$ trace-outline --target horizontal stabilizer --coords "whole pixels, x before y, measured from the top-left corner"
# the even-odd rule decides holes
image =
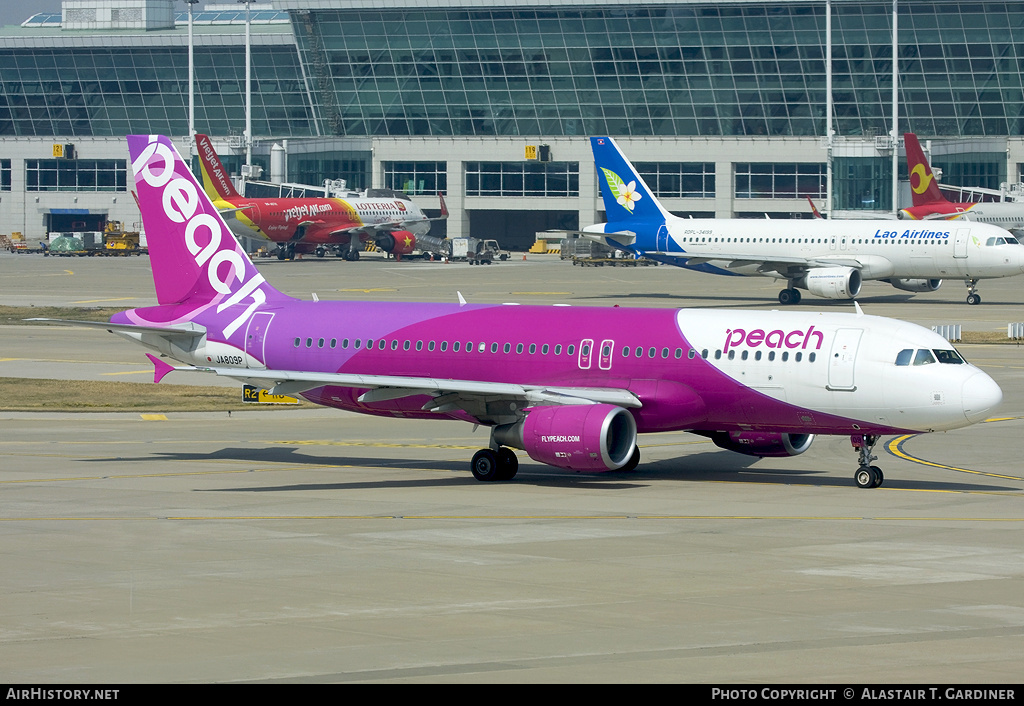
[[[57,325],[90,327],[105,330],[114,333],[139,333],[152,334],[171,340],[191,339],[201,337],[206,334],[206,328],[202,325],[191,322],[164,327],[138,325],[130,324],[117,324],[106,322],[72,320],[41,318],[32,318],[25,320]]]

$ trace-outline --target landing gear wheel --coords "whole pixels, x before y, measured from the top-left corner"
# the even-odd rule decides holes
[[[799,290],[792,288],[786,288],[788,289],[781,290],[778,297],[780,304],[787,305],[792,305],[799,304],[801,297]]]
[[[884,476],[881,468],[877,466],[870,466],[876,475],[876,483],[874,487],[879,487],[883,484],[884,480]]]
[[[514,478],[518,470],[518,459],[515,453],[510,449],[506,447],[502,447],[496,453],[499,468],[498,473],[497,480],[505,481]]]
[[[630,472],[636,469],[640,461],[640,455],[639,446],[635,446],[633,453],[628,462],[617,470],[624,472]]]
[[[325,256],[326,252],[324,248],[322,247],[317,247],[315,251],[315,254],[317,258],[322,258]]]
[[[854,478],[858,487],[863,488],[872,488],[877,487],[880,483],[879,476],[874,467],[861,467],[856,471]]]
[[[283,261],[286,259],[286,249],[282,247],[278,247],[276,254],[278,260]]]
[[[496,453],[490,449],[480,449],[473,457],[471,463],[471,469],[474,476],[477,480],[487,482],[499,480],[500,466]]]
[[[981,296],[975,293],[972,293],[968,295],[966,302],[970,305],[976,305],[981,303]]]

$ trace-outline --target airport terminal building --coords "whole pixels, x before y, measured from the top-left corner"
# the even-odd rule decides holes
[[[442,226],[448,235],[495,238],[508,249],[527,249],[538,231],[577,228],[604,219],[588,135],[613,135],[669,209],[680,215],[759,218],[809,215],[808,196],[821,208],[828,195],[828,42],[831,27],[832,207],[835,211],[893,210],[893,105],[893,2],[838,0],[677,0],[518,2],[495,0],[277,0],[247,5],[234,2],[207,6],[193,15],[195,130],[210,135],[229,169],[239,172],[246,155],[246,37],[251,58],[252,159],[275,181],[315,184],[340,177],[352,188],[380,187],[404,190],[434,215],[443,191],[452,215]],[[183,154],[189,153],[189,4],[174,0],[65,0],[61,14],[13,18],[0,31],[0,229],[38,240],[51,231],[98,230],[106,220],[140,221],[130,190],[125,133],[170,134]],[[948,183],[993,188],[1021,181],[1024,147],[1024,2],[897,1],[898,134],[911,131],[932,142],[932,157]]]

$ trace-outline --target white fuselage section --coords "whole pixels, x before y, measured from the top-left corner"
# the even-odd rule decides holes
[[[862,279],[910,278],[997,278],[1024,273],[1024,246],[1006,243],[1006,231],[989,225],[953,222],[912,224],[890,221],[752,220],[695,220],[675,219],[668,222],[664,242],[656,244],[659,252],[705,258],[734,274],[773,276],[777,269],[766,270],[761,263],[772,261],[773,257],[822,262],[819,266],[848,264],[860,270]],[[740,263],[743,255],[760,256],[762,262]]]
[[[944,430],[984,420],[1002,397],[992,378],[973,365],[965,362],[945,338],[909,323],[867,315],[852,317],[831,313],[774,312],[771,319],[758,312],[729,312],[702,310],[680,310],[677,321],[697,354],[734,380],[769,397],[810,410],[848,416],[869,423],[907,429]]]

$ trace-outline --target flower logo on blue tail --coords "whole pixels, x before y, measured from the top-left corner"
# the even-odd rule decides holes
[[[601,168],[604,174],[609,187],[616,199],[617,203],[625,208],[631,213],[634,211],[634,204],[643,197],[637,190],[637,185],[636,181],[632,181],[627,184],[615,173],[605,168]]]

